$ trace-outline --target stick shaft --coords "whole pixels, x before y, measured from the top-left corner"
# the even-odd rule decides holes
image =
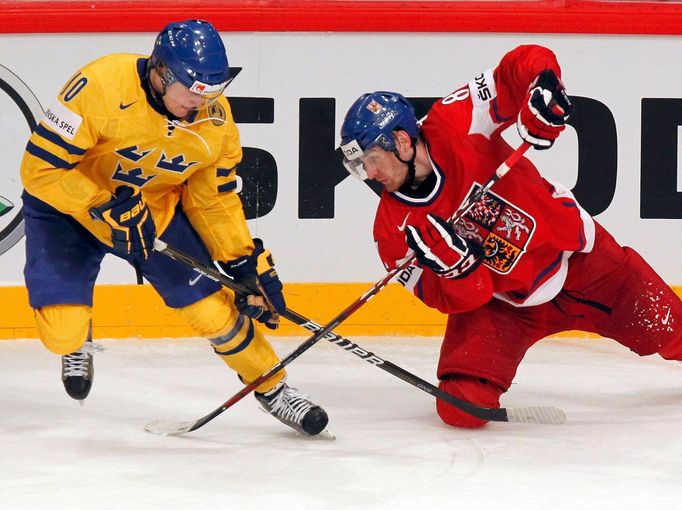
[[[245,386],[213,412],[194,422],[187,431],[192,431],[201,427],[238,402],[280,371],[319,341],[324,338],[381,290],[399,273],[413,263],[415,256],[411,255],[389,272],[371,288],[342,311],[324,326],[315,325],[314,334],[273,367],[255,380]],[[408,382],[415,380],[416,386],[434,395],[437,389],[445,400],[467,412],[487,420],[508,421],[506,410],[481,407],[455,398],[391,363],[388,371]],[[523,142],[497,169],[489,181],[463,204],[450,219],[453,224],[458,222],[484,195],[495,183],[505,175],[530,147],[527,142]],[[175,256],[171,255],[168,245],[157,239],[154,244],[154,249],[193,266],[199,272],[241,293],[253,292],[231,280],[218,271],[198,264],[190,257],[173,249]],[[296,323],[295,316],[288,309],[287,313]],[[315,324],[299,315],[298,318],[310,324]],[[388,363],[383,360],[381,366]]]

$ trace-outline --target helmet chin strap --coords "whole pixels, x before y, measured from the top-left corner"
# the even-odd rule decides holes
[[[147,62],[146,71],[146,78],[148,85],[149,90],[153,98],[159,103],[161,97],[165,94],[165,87],[162,93],[156,90],[153,83],[152,77],[151,75],[152,71],[156,71],[156,67],[153,64],[150,57]]]
[[[408,172],[406,181],[400,186],[410,187],[414,182],[416,170],[415,167],[415,162],[417,150],[416,149],[417,138],[411,138],[410,138],[413,150],[413,153],[409,160],[403,160],[400,156],[397,147],[394,151],[396,158],[402,163],[407,165]]]
[[[149,83],[149,87],[154,97],[157,101],[161,102],[161,98],[165,96],[167,88],[167,81],[162,74],[158,69],[159,64],[152,62],[152,59],[150,58],[147,64],[147,79]],[[161,84],[162,90],[158,91],[154,86],[151,77],[151,73],[152,71],[156,72],[158,78]]]
[[[163,78],[156,65],[152,62],[150,57],[148,61],[146,71],[146,76],[147,86],[151,95],[151,97],[166,116],[173,119],[177,118],[166,108],[163,98],[166,93],[166,83]],[[151,75],[152,71],[156,73],[161,83],[162,90],[158,91],[154,86]]]

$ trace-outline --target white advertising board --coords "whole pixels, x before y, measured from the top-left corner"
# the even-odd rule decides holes
[[[231,65],[244,68],[227,90],[229,98],[268,98],[272,100],[272,123],[239,123],[243,146],[267,151],[276,162],[277,190],[272,211],[248,221],[253,235],[263,238],[275,255],[281,277],[288,282],[374,282],[384,274],[373,245],[371,227],[378,196],[364,184],[349,177],[335,186],[332,197],[307,209],[300,204],[302,196],[315,197],[316,183],[299,182],[302,136],[323,131],[334,134],[334,141],[319,150],[328,156],[338,143],[338,131],[347,108],[360,94],[374,90],[396,90],[409,97],[442,97],[497,63],[503,54],[520,43],[546,44],[558,55],[568,93],[605,106],[615,122],[615,130],[597,127],[588,131],[592,145],[613,152],[610,171],[615,171],[615,185],[586,191],[593,202],[607,205],[596,217],[622,243],[636,248],[672,286],[682,284],[680,241],[682,237],[682,181],[678,165],[667,189],[665,214],[650,211],[659,196],[647,196],[647,207],[643,214],[641,194],[644,167],[647,182],[656,182],[657,165],[676,164],[679,149],[675,130],[673,143],[665,143],[661,163],[655,149],[642,146],[659,139],[659,126],[667,135],[676,124],[674,105],[682,93],[682,67],[679,62],[679,38],[662,36],[466,34],[223,33]],[[0,140],[0,194],[21,205],[19,167],[30,128],[20,102],[36,116],[40,107],[48,108],[69,76],[82,65],[109,52],[149,53],[155,34],[64,34],[0,35]],[[550,151],[529,154],[544,175],[573,188],[582,172],[600,173],[599,163],[579,162],[579,134],[570,126]],[[17,208],[0,219],[0,285],[21,285],[24,259],[21,231]],[[98,281],[102,283],[134,283],[134,272],[123,262],[107,256]],[[300,114],[305,105],[316,104],[313,99],[334,105],[334,115],[319,126]],[[511,144],[519,143],[514,127],[507,132]],[[663,114],[651,106],[663,98]],[[328,211],[313,218],[315,206]],[[306,147],[305,159],[310,165],[311,149]],[[318,170],[325,173],[327,164],[322,162]],[[582,124],[591,122],[583,115]]]

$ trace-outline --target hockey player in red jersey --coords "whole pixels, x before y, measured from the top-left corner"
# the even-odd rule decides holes
[[[345,167],[357,177],[379,181],[384,187],[374,223],[374,237],[382,262],[389,271],[414,252],[416,261],[399,280],[427,305],[449,315],[438,367],[439,387],[459,398],[487,407],[499,407],[499,397],[508,389],[528,348],[544,337],[566,330],[582,330],[613,339],[640,355],[658,354],[668,359],[682,359],[682,302],[635,250],[621,245],[579,205],[568,189],[541,176],[530,160],[522,159],[454,225],[447,221],[468,198],[489,181],[495,170],[513,151],[500,134],[514,123],[521,138],[537,149],[549,149],[562,131],[573,107],[561,80],[561,71],[554,54],[544,46],[526,45],[508,52],[495,69],[486,71],[434,104],[421,124],[417,122],[412,105],[399,93],[379,91],[361,96],[348,110],[341,131]],[[487,423],[439,400],[436,408],[442,420],[455,427],[478,427]]]

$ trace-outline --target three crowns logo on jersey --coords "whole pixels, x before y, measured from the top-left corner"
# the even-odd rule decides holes
[[[534,219],[528,214],[512,204],[508,203],[492,192],[487,192],[480,201],[475,204],[455,226],[457,233],[461,236],[475,241],[483,246],[485,251],[485,257],[483,263],[502,275],[510,272],[523,254],[528,243],[532,237],[536,224]],[[473,195],[482,186],[475,184],[469,195]]]

